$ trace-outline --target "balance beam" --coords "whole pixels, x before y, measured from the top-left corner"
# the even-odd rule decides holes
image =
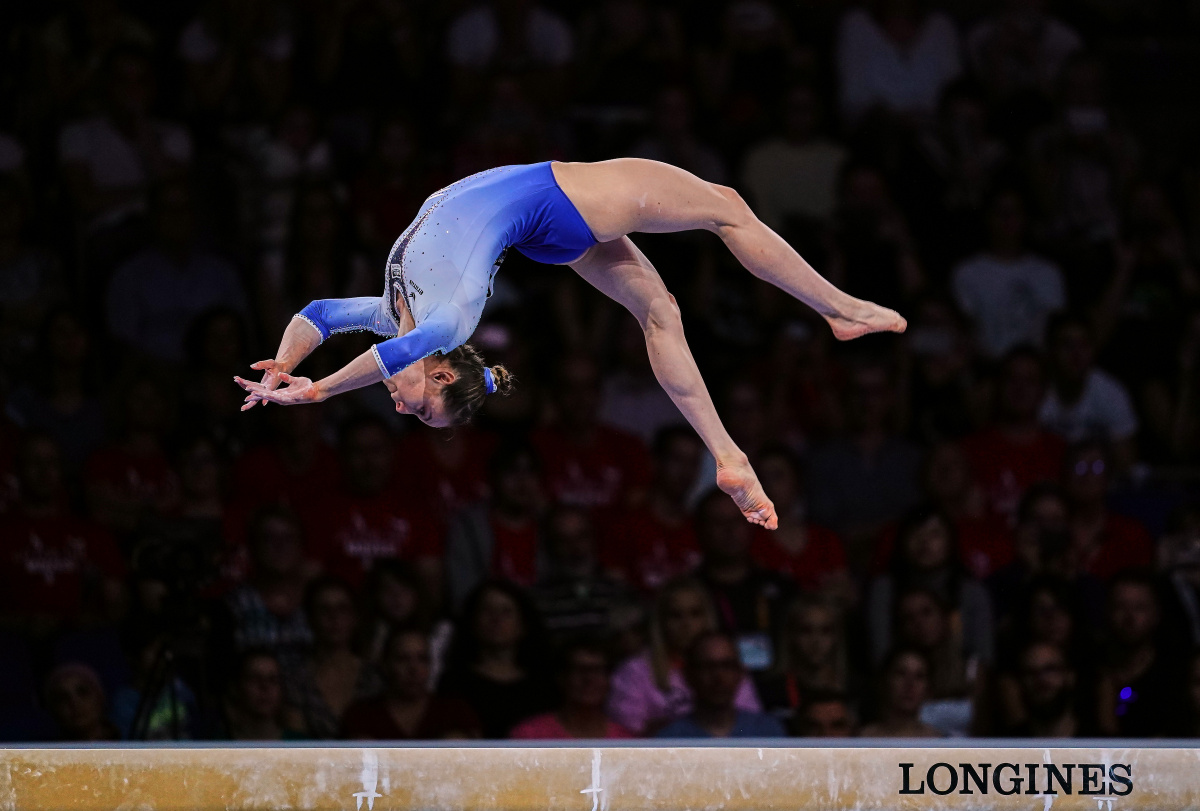
[[[896,809],[1016,809],[1042,811],[1200,808],[1200,750],[1183,747],[1135,747],[1117,743],[1078,747],[1068,742],[1021,746],[1012,741],[965,745],[800,745],[780,748],[777,741],[765,746],[558,747],[446,746],[388,748],[338,747],[169,747],[9,748],[0,751],[0,809],[7,811],[212,811],[231,809],[307,809],[313,811],[714,811],[778,811]]]

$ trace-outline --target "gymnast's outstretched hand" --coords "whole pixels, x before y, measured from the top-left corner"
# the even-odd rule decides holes
[[[284,367],[272,358],[252,364],[250,368],[264,372],[261,383],[269,392],[277,389],[281,382],[280,375],[284,374]],[[264,406],[267,401],[247,396],[246,403],[240,410],[245,411],[253,407],[261,402]]]
[[[243,411],[251,407],[258,402],[270,402],[282,405],[289,405],[320,402],[323,398],[319,388],[310,378],[294,376],[279,372],[274,386],[268,386],[266,382],[258,383],[235,376],[234,381],[248,393],[246,404],[241,407]],[[286,388],[277,388],[280,382],[286,384]]]

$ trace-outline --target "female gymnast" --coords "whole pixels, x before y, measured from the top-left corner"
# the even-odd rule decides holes
[[[383,381],[401,414],[413,414],[430,426],[443,427],[467,421],[490,393],[507,393],[513,382],[504,367],[488,367],[467,341],[480,320],[496,272],[510,246],[538,262],[568,265],[593,286],[631,311],[642,326],[655,376],[717,460],[717,485],[732,497],[748,521],[774,530],[778,519],[747,458],[723,427],[685,340],[679,308],[655,269],[627,235],[635,232],[664,233],[701,229],[716,233],[751,274],[784,290],[822,314],[840,341],[879,331],[903,332],[907,322],[894,311],[849,296],[824,279],[779,236],[759,221],[735,190],[706,182],[677,167],[649,160],[624,158],[595,163],[550,162],[494,168],[463,179],[431,195],[390,251],[383,297],[314,301],[292,318],[275,358],[251,365],[265,375],[260,383],[234,378],[248,394],[243,411],[261,401],[285,405],[319,402],[337,394]],[[332,333],[366,330],[388,337],[338,371],[317,382],[289,373]]]

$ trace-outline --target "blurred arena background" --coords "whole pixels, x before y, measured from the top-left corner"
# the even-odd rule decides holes
[[[1200,737],[1200,98],[1200,5],[1194,0],[876,0],[863,6],[837,0],[545,0],[210,0],[7,0],[0,20],[0,741],[544,738],[714,735],[733,725],[761,736]],[[725,496],[709,498],[713,462],[655,383],[635,321],[571,273],[510,254],[473,343],[517,374],[516,394],[490,402],[474,426],[439,433],[396,415],[381,386],[314,407],[238,410],[243,395],[231,379],[270,354],[289,317],[312,299],[380,293],[386,252],[428,194],[452,180],[501,164],[630,156],[661,159],[740,190],[756,212],[837,285],[906,314],[909,333],[837,345],[810,311],[744,272],[710,233],[635,237],[680,301],[690,342],[728,425],[782,514],[776,534],[750,528]],[[301,369],[316,376],[361,353],[370,338],[339,335]]]

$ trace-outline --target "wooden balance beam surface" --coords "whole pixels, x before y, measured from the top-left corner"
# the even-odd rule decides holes
[[[9,811],[205,811],[220,809],[312,809],[316,811],[704,811],[800,811],[804,809],[1019,809],[1039,811],[1200,808],[1200,750],[1186,748],[1052,747],[806,747],[422,748],[17,748],[0,750],[0,809]]]

